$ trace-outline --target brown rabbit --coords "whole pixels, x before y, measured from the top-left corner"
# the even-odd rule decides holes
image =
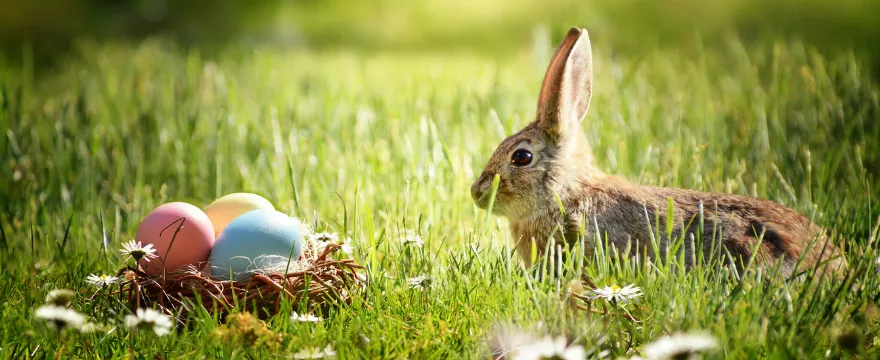
[[[592,254],[597,233],[618,251],[636,250],[653,258],[652,237],[659,246],[659,253],[664,254],[670,242],[664,230],[656,231],[661,236],[652,236],[656,216],[665,228],[668,198],[674,201],[674,240],[681,237],[683,224],[689,224],[684,239],[685,260],[688,267],[692,266],[700,213],[703,217],[702,252],[705,259],[719,255],[735,259],[734,264],[740,270],[756,248],[756,264],[766,265],[781,260],[781,270],[787,278],[795,272],[795,265],[803,254],[800,269],[807,270],[821,262],[833,272],[848,266],[840,248],[828,242],[824,230],[793,210],[771,201],[744,196],[638,185],[605,173],[597,168],[589,145],[580,125],[589,108],[592,90],[592,61],[590,41],[586,31],[573,27],[559,46],[550,63],[539,94],[536,120],[500,144],[472,188],[472,196],[478,207],[485,209],[488,205],[493,179],[497,175],[500,181],[492,211],[508,218],[518,253],[529,264],[532,242],[541,254],[548,241],[577,241],[580,231],[585,230],[586,254]],[[713,239],[718,239],[731,257],[727,256]]]

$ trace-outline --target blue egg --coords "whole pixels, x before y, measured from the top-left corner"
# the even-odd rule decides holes
[[[303,242],[301,232],[301,225],[298,219],[289,216],[273,209],[259,209],[245,213],[234,219],[224,228],[218,236],[211,251],[210,264],[212,276],[229,280],[231,274],[233,280],[256,272],[270,270],[278,270],[283,271],[288,262],[297,260],[302,252]]]

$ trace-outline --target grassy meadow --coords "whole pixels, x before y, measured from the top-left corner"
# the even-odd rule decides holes
[[[772,274],[703,267],[685,273],[668,264],[613,260],[601,253],[586,259],[572,258],[562,279],[523,267],[513,251],[506,221],[475,208],[468,191],[498,142],[533,119],[540,81],[557,39],[544,36],[522,51],[496,55],[449,51],[383,52],[334,49],[229,48],[210,55],[155,39],[131,44],[82,42],[49,71],[36,71],[28,61],[0,63],[0,227],[0,304],[0,358],[288,358],[304,349],[331,346],[340,358],[490,358],[490,340],[501,324],[510,323],[539,334],[565,335],[591,358],[631,358],[660,336],[681,331],[710,333],[720,344],[706,358],[875,358],[880,356],[880,284],[877,259],[880,135],[878,89],[867,67],[851,52],[825,56],[796,41],[746,43],[735,39],[683,52],[658,48],[637,56],[616,53],[612,45],[594,39],[595,89],[590,112],[583,124],[602,168],[641,183],[761,196],[790,206],[832,230],[835,240],[845,243],[851,269],[845,281],[832,283],[779,279]],[[89,274],[114,273],[124,264],[119,245],[133,238],[141,218],[161,203],[184,200],[202,208],[222,194],[241,191],[260,193],[282,210],[316,227],[354,240],[354,256],[371,279],[364,301],[326,314],[320,323],[291,322],[288,309],[266,321],[266,329],[241,342],[217,340],[218,321],[203,313],[186,318],[190,328],[161,337],[131,332],[122,324],[130,309],[85,281]],[[72,308],[107,327],[95,333],[55,332],[33,316],[51,289],[75,290]],[[600,286],[636,284],[644,292],[622,311],[596,299],[591,312],[571,310],[568,283],[580,275]],[[413,289],[407,279],[428,275],[432,285]],[[425,241],[422,247],[402,241],[417,234]]]

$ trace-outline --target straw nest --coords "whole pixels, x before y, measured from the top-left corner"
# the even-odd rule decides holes
[[[304,304],[310,313],[317,310],[326,311],[334,307],[352,304],[354,297],[365,294],[366,277],[357,271],[364,268],[351,259],[336,260],[330,256],[343,246],[332,242],[320,248],[307,241],[301,260],[289,262],[284,268],[264,270],[237,277],[233,280],[220,279],[210,276],[209,265],[202,270],[191,267],[158,275],[150,275],[137,268],[130,266],[120,269],[118,276],[125,278],[125,282],[115,293],[125,299],[133,307],[153,307],[166,313],[180,316],[190,312],[203,309],[212,314],[217,313],[222,316],[238,309],[249,311],[255,310],[261,317],[279,313],[283,304],[297,309]]]

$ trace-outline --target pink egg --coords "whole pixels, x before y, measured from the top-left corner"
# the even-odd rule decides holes
[[[213,227],[208,217],[202,210],[195,206],[184,202],[172,202],[161,205],[149,213],[142,221],[138,229],[135,240],[140,242],[144,245],[152,244],[159,258],[154,258],[148,261],[144,259],[140,260],[139,264],[146,273],[153,274],[161,274],[163,270],[163,264],[169,272],[191,264],[200,269],[208,259],[215,240]],[[179,226],[180,231],[173,237]],[[174,237],[173,245],[171,242]]]

